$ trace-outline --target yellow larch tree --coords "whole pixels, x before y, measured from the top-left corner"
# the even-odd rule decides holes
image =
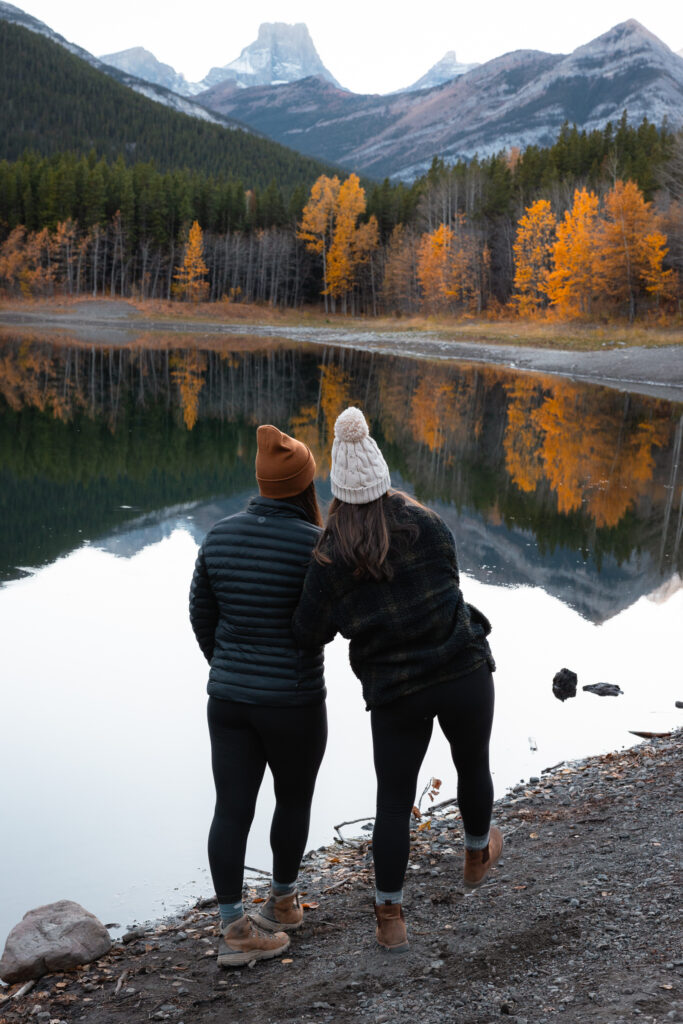
[[[513,300],[520,314],[532,317],[547,304],[548,279],[550,274],[556,222],[549,200],[538,200],[528,207],[523,217],[519,220],[517,233],[513,249],[515,262],[514,295]]]
[[[174,276],[175,282],[173,289],[174,294],[182,300],[196,302],[201,301],[207,297],[208,291],[208,284],[205,279],[208,269],[203,256],[203,232],[196,219],[189,229],[187,242],[185,246],[183,262]]]
[[[659,298],[668,296],[674,285],[674,272],[663,268],[667,239],[661,229],[661,220],[635,183],[618,181],[604,199],[604,217],[598,240],[598,259],[597,268],[601,287],[616,303],[627,306],[629,320],[633,322],[639,297],[645,293]]]
[[[328,271],[327,266],[329,249],[333,238],[338,197],[341,185],[338,176],[330,177],[322,174],[313,184],[310,197],[302,212],[302,219],[298,227],[297,235],[305,244],[308,250],[321,256],[323,272],[323,291],[326,312],[328,307]]]
[[[547,279],[547,293],[551,303],[561,317],[590,316],[592,309],[592,300],[596,290],[596,273],[597,241],[600,224],[598,217],[599,198],[596,194],[585,189],[575,190],[572,209],[565,212],[563,220],[557,225],[557,236],[552,252],[554,266]]]
[[[359,268],[367,262],[378,243],[379,235],[377,222],[374,215],[365,223],[358,223],[366,208],[365,192],[356,174],[351,174],[342,184],[337,177],[329,178],[322,176],[314,183],[309,201],[304,208],[301,222],[298,228],[298,237],[304,241],[307,248],[321,256],[323,272],[323,293],[326,312],[331,297],[333,307],[337,300],[341,300],[342,313],[347,311],[349,295],[353,295]]]

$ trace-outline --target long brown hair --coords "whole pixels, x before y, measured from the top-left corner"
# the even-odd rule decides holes
[[[373,501],[361,504],[351,504],[333,498],[329,508],[326,526],[314,550],[314,557],[320,564],[328,565],[339,561],[348,566],[357,579],[391,580],[394,574],[391,556],[399,556],[411,546],[419,536],[419,528],[415,521],[401,515],[407,504],[412,504],[424,509],[415,499],[401,491],[389,491],[384,495]],[[400,503],[390,501],[396,497],[402,499]]]
[[[312,482],[300,493],[282,500],[295,505],[303,510],[308,521],[316,526],[323,527],[323,521],[317,498],[317,494],[314,481],[310,481]]]

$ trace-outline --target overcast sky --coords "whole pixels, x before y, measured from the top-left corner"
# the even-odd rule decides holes
[[[680,0],[577,0],[559,5],[539,0],[480,0],[476,2],[460,0],[348,0],[336,6],[316,0],[258,0],[248,3],[226,0],[117,0],[116,4],[99,5],[87,0],[14,0],[15,5],[47,23],[51,28],[98,56],[141,45],[193,81],[201,80],[212,66],[226,65],[256,38],[259,24],[266,21],[305,22],[324,64],[342,85],[356,92],[386,92],[409,86],[451,49],[461,62],[483,62],[515,49],[535,49],[566,54],[624,20],[635,18],[677,52],[683,47],[683,16]]]

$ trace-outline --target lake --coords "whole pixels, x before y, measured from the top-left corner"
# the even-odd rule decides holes
[[[63,898],[76,899],[110,925],[156,918],[211,890],[205,847],[213,800],[205,717],[207,668],[188,625],[187,597],[197,546],[213,522],[244,507],[254,492],[255,426],[271,421],[309,444],[318,462],[320,495],[329,501],[328,469],[335,417],[348,403],[361,405],[389,464],[394,482],[441,513],[456,535],[465,597],[492,618],[498,698],[491,757],[497,794],[553,764],[637,742],[629,730],[667,731],[679,721],[683,554],[683,404],[499,367],[415,359],[243,335],[233,339],[155,334],[124,345],[6,331],[0,334],[0,638],[2,657],[0,781],[3,833],[0,849],[0,941],[29,908]],[[331,736],[315,799],[309,846],[330,842],[335,824],[373,813],[374,786],[368,718],[341,639],[326,651]],[[247,863],[268,871],[272,787],[265,782],[250,840]],[[439,776],[444,799],[456,791],[446,742],[435,735],[423,767],[421,784]],[[551,693],[552,676],[564,665],[579,673],[579,696],[562,704]],[[624,695],[603,698],[581,691],[582,684],[617,682]]]

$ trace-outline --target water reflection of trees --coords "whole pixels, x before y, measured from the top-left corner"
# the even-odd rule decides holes
[[[492,523],[531,527],[542,551],[561,546],[624,559],[643,547],[655,555],[662,569],[681,566],[681,408],[653,399],[490,367],[467,368],[342,350],[287,346],[277,341],[243,339],[225,352],[222,338],[196,344],[163,334],[123,348],[10,337],[0,344],[0,466],[3,482],[2,502],[13,519],[22,508],[21,532],[25,542],[36,517],[26,508],[29,491],[42,508],[66,488],[103,500],[152,507],[250,487],[254,450],[253,424],[270,421],[290,430],[311,446],[326,477],[336,415],[351,401],[364,407],[393,467],[425,500],[436,499],[478,512]]]

